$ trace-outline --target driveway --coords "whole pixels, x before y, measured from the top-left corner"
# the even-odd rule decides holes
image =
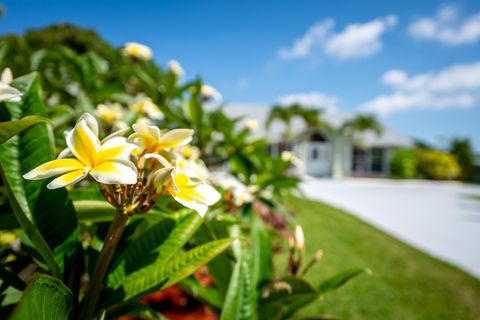
[[[302,189],[308,197],[319,200],[345,210],[357,216],[363,220],[432,255],[455,265],[480,278],[480,187],[465,185],[454,182],[439,182],[412,180],[366,179],[353,178],[342,180],[319,179],[307,177],[302,184]],[[477,194],[478,200],[474,200],[465,195]]]

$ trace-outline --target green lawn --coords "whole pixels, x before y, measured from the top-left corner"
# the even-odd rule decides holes
[[[339,271],[353,267],[364,267],[372,270],[372,275],[361,275],[340,289],[302,311],[301,317],[312,317],[319,314],[332,314],[340,316],[344,319],[409,319],[423,319],[427,320],[448,319],[460,320],[467,319],[480,319],[480,281],[455,267],[434,258],[380,231],[345,212],[317,202],[294,197],[289,203],[291,209],[297,212],[297,220],[304,227],[308,257],[320,248],[324,250],[324,255],[321,261],[308,273],[308,277],[313,283],[317,283]],[[284,261],[286,257],[278,257]]]

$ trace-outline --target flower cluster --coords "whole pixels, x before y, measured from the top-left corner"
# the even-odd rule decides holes
[[[99,129],[97,121],[92,115],[85,113],[80,118],[73,129],[66,133],[66,142],[68,148],[61,152],[58,158],[41,165],[24,175],[25,179],[37,180],[61,175],[48,184],[48,188],[53,189],[71,185],[89,176],[99,183],[100,190],[107,201],[126,214],[139,213],[145,212],[154,206],[157,198],[163,195],[170,195],[181,204],[196,211],[203,216],[209,207],[220,199],[220,194],[212,187],[201,180],[182,155],[182,151],[190,142],[194,133],[192,129],[179,129],[163,132],[157,127],[144,120],[139,121],[132,126],[134,131],[128,138],[123,137],[128,128],[113,133],[103,140],[99,140]]]

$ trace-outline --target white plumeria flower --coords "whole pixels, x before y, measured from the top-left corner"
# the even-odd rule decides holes
[[[203,84],[201,88],[201,95],[207,98],[207,99],[211,99],[215,101],[221,101],[222,99],[222,95],[213,87],[209,85],[205,84]]]
[[[214,172],[210,174],[210,179],[214,184],[219,186],[225,190],[230,191],[233,197],[233,204],[239,207],[247,203],[251,203],[255,199],[255,195],[258,191],[258,186],[247,186],[241,182],[235,177],[225,172]]]
[[[111,104],[98,104],[95,111],[96,116],[102,120],[107,123],[113,123],[122,119],[124,115],[123,109],[121,105],[118,103],[115,103]]]
[[[185,74],[184,70],[181,65],[177,60],[170,60],[168,64],[168,67],[170,71],[179,77],[181,77]]]
[[[290,162],[291,163],[297,167],[300,167],[302,164],[302,160],[295,156],[296,155],[292,152],[286,150],[281,153],[281,159],[286,162]]]
[[[125,54],[132,57],[138,58],[144,60],[150,60],[153,56],[151,48],[145,45],[139,43],[133,42],[130,42],[126,43],[123,49],[124,54]]]
[[[246,121],[245,126],[248,130],[253,130],[257,129],[259,125],[257,120],[255,119],[248,119],[250,120]]]
[[[75,183],[83,179],[88,175],[92,176],[97,182],[104,184],[134,184],[137,180],[137,169],[134,164],[130,161],[130,155],[137,146],[133,144],[127,143],[125,138],[117,136],[110,137],[102,143],[98,138],[98,124],[96,120],[92,115],[85,113],[80,118],[73,129],[67,133],[66,140],[69,151],[73,154],[73,158],[60,158],[43,164],[32,170],[23,176],[26,179],[35,180],[47,178],[61,174],[61,176],[50,182],[47,187],[50,189],[54,189],[67,186]]]
[[[294,236],[295,247],[300,250],[303,251],[305,247],[304,244],[305,243],[303,230],[301,226],[300,225],[296,225],[295,229]]]
[[[133,125],[134,132],[129,136],[129,140],[136,142],[140,147],[143,150],[149,153],[157,152],[161,150],[169,149],[179,147],[188,144],[192,139],[194,132],[192,129],[176,129],[168,131],[162,134],[157,126],[151,125],[144,121],[140,121]]]
[[[156,120],[162,120],[164,117],[164,115],[156,104],[149,98],[140,98],[135,102],[129,106],[132,111],[140,113],[147,116],[151,119]]]
[[[12,87],[9,85],[13,80],[13,76],[11,71],[10,68],[5,68],[2,73],[1,75],[0,86],[0,102],[4,101],[9,102],[13,102],[17,103],[21,101],[22,93],[18,90],[16,88]]]
[[[203,217],[207,213],[208,207],[219,201],[221,196],[217,190],[208,184],[200,182],[198,178],[190,176],[185,172],[180,169],[177,165],[173,166],[163,157],[157,154],[147,154],[144,158],[155,158],[166,168],[171,170],[171,178],[163,185],[164,181],[161,181],[162,185],[158,186],[158,188],[163,188],[163,192],[170,194],[175,200],[186,207],[196,211]]]
[[[10,68],[6,67],[3,71],[0,78],[0,81],[4,83],[9,84],[13,81],[13,74]]]

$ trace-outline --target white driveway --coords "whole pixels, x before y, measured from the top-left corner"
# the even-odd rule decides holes
[[[312,178],[307,177],[302,184],[302,189],[308,197],[321,200],[326,203],[345,210],[404,241],[435,256],[458,266],[476,276],[480,278],[480,201],[471,199],[465,196],[474,194],[480,197],[480,187],[465,185],[453,182],[439,182],[408,180],[358,179],[332,180]]]

